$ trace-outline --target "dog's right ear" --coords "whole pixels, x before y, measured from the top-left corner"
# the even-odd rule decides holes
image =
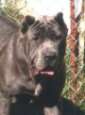
[[[21,31],[23,34],[26,33],[29,27],[30,26],[35,22],[35,18],[32,16],[28,16],[30,15],[26,16],[25,16],[24,20],[22,22],[21,27]]]

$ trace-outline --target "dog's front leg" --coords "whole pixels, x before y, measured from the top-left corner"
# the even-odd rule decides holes
[[[8,97],[4,97],[1,93],[0,95],[0,115],[9,115],[9,112],[10,100]]]

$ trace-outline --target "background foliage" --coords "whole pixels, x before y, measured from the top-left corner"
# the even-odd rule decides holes
[[[64,88],[63,93],[64,97],[65,97],[72,100],[75,104],[81,107],[81,109],[85,110],[85,72],[84,74],[85,70],[84,72],[85,67],[85,65],[83,66],[82,64],[81,67],[83,68],[78,68],[77,77],[75,81],[73,81],[71,74],[70,60],[69,62],[70,58],[70,50],[67,46],[65,59],[66,63],[66,69],[67,67],[66,72],[66,84]],[[79,66],[80,66],[78,61],[77,61]],[[79,59],[78,57],[77,60]]]

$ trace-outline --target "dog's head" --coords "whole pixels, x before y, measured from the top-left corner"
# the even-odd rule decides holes
[[[35,20],[34,17],[27,16],[23,22],[22,24],[22,28],[21,30],[23,34],[24,35],[26,36],[29,42],[28,44],[29,44],[26,50],[28,51],[28,52],[30,63],[32,75],[33,78],[35,79],[36,83],[35,93],[34,94],[38,96],[46,96],[46,95],[50,97],[54,96],[58,91],[60,93],[63,86],[65,77],[64,76],[65,71],[64,66],[64,59],[66,43],[67,28],[64,22],[62,13],[59,13],[59,14],[52,18],[53,19],[48,20],[48,17],[46,17],[41,20]],[[59,88],[59,91],[58,90]]]

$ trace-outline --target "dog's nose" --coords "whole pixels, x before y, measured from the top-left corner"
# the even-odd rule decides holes
[[[56,57],[55,53],[54,55],[45,55],[45,58],[47,61],[51,60],[50,61],[55,59]]]
[[[42,52],[44,56],[49,57],[55,57],[56,54],[54,50],[50,48],[43,48]]]
[[[56,59],[56,53],[53,49],[45,48],[42,52],[45,60],[47,64],[48,64],[55,61]]]
[[[56,59],[56,53],[52,52],[47,53],[49,52],[47,52],[44,56],[45,60],[48,62],[50,62]]]

